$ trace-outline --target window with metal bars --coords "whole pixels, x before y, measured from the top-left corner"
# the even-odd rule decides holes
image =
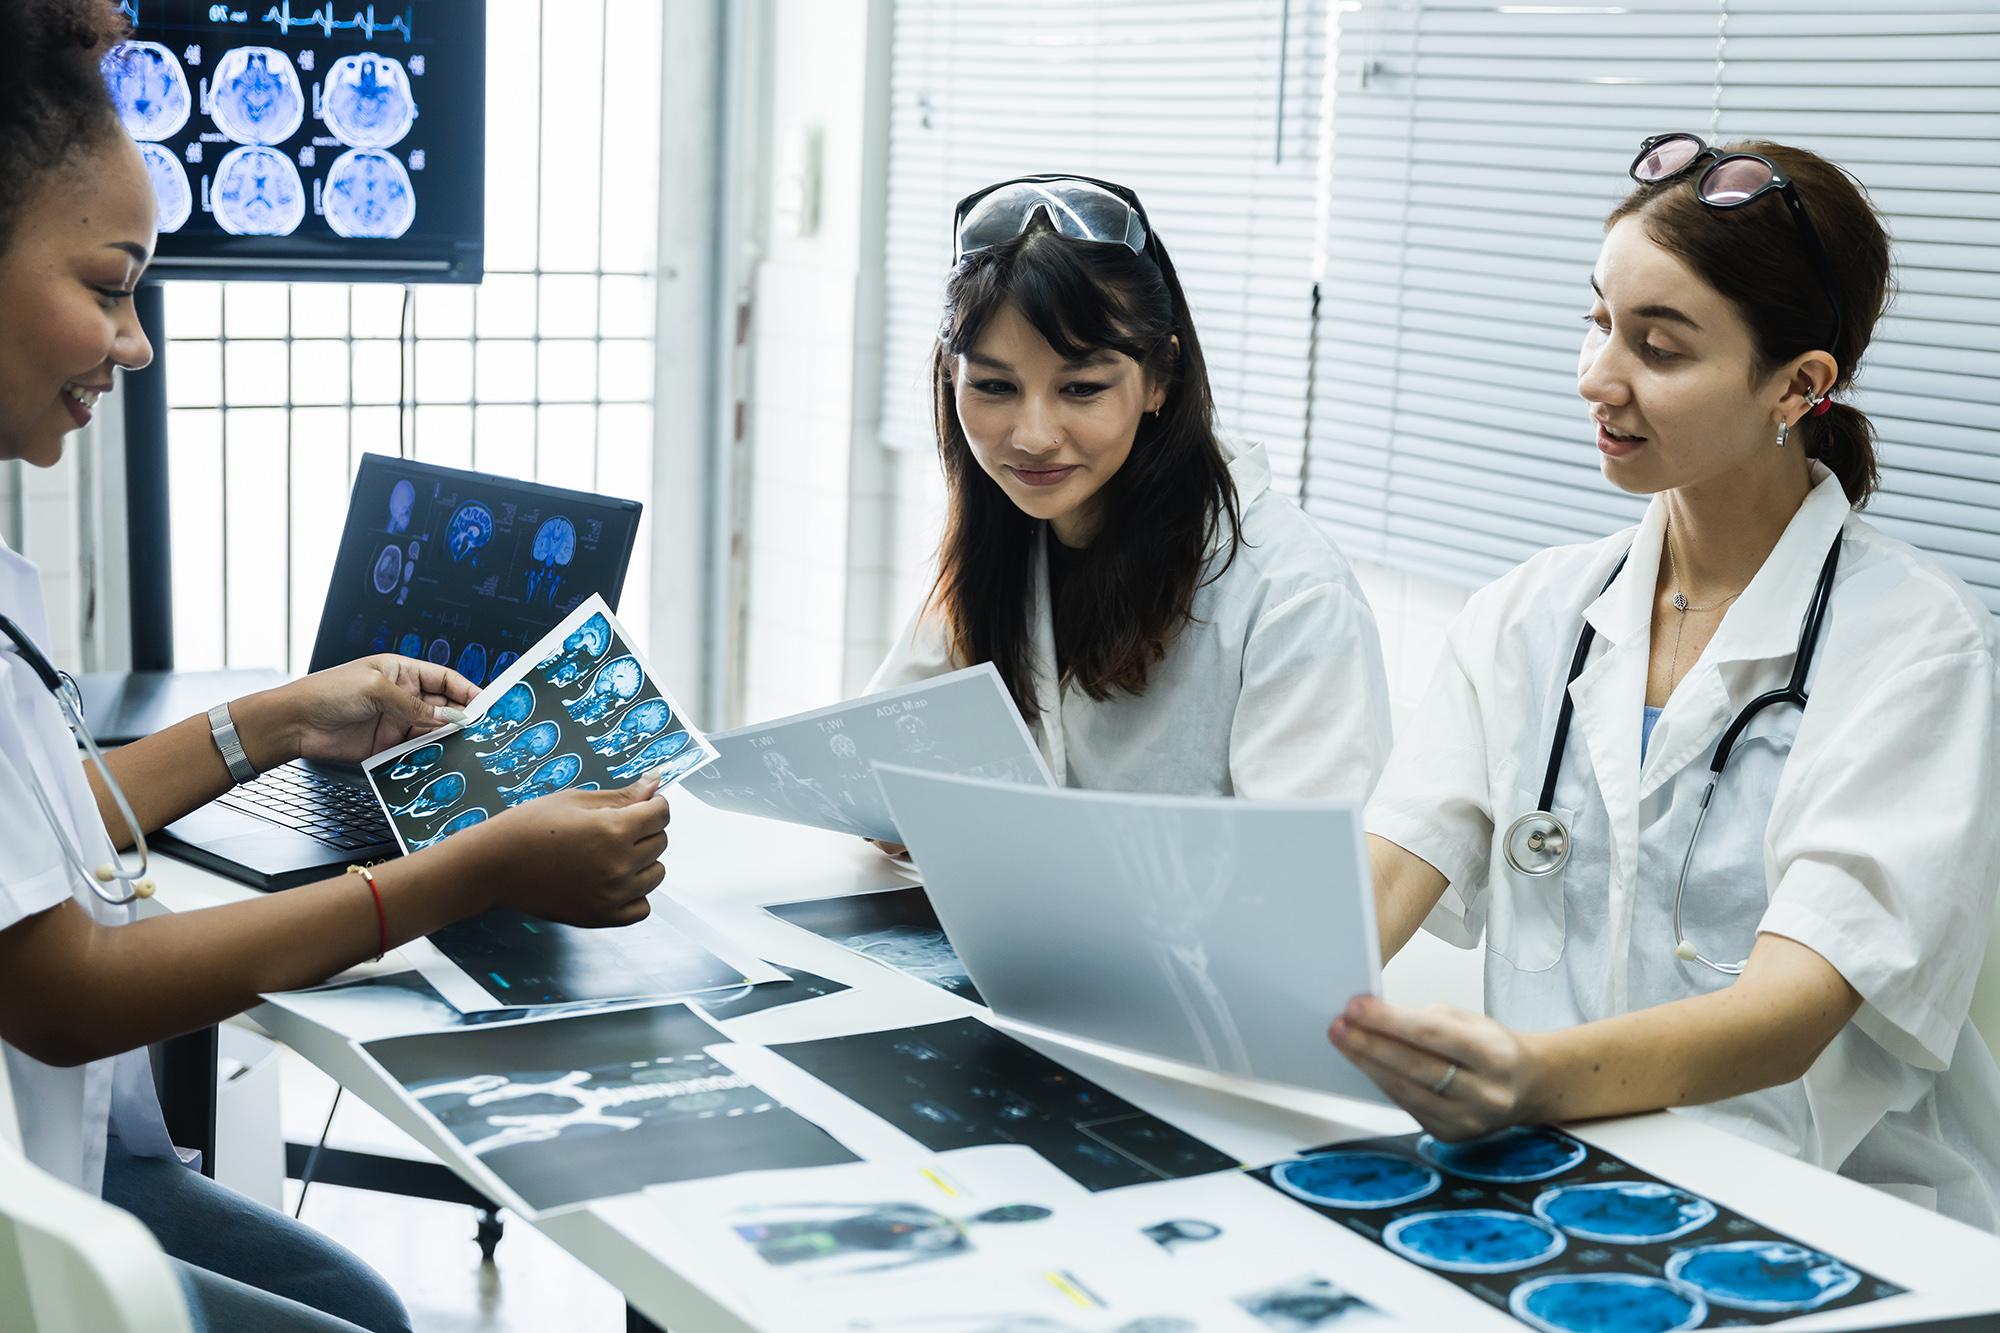
[[[488,47],[486,279],[478,287],[174,282],[166,294],[175,661],[180,669],[267,665],[302,671],[310,655],[354,470],[364,452],[385,453],[647,500],[652,499],[654,327],[662,74],[659,7],[592,0],[490,0]],[[620,615],[643,642],[649,622],[650,514],[640,529]]]

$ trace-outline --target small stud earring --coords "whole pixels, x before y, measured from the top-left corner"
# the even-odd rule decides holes
[[[1787,445],[1790,426],[1788,422],[1781,420],[1778,426],[1776,441],[1777,447],[1783,450]]]

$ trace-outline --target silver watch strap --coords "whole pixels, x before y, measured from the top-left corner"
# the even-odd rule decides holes
[[[213,738],[235,782],[239,784],[249,782],[258,776],[257,771],[248,759],[242,746],[227,703],[218,704],[209,710],[207,715]]]

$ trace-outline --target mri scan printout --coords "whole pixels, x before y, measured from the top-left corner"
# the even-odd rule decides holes
[[[1382,1103],[1381,1091],[1328,1043],[1326,1027],[1353,995],[1380,992],[1379,951],[1359,808],[1351,806],[1036,789],[883,766],[878,771],[883,791],[923,876],[930,902],[983,999],[998,1015],[1052,1031],[1229,1074]]]
[[[653,673],[601,597],[588,597],[531,650],[490,682],[467,708],[471,720],[412,739],[365,761],[366,774],[404,852],[415,851],[532,799],[566,790],[582,791],[623,787],[657,771],[668,786],[713,760],[716,750]]]
[[[1028,1148],[1003,1145],[963,1149],[934,1156],[790,1171],[749,1173],[648,1189],[698,1267],[755,1302],[760,1327],[785,1329],[1172,1330],[1176,1333],[1268,1333],[1272,1326],[1197,1289],[1139,1230],[1098,1227],[1093,1198]]]
[[[984,664],[899,689],[716,735],[717,761],[686,783],[688,792],[717,808],[889,841],[901,840],[875,783],[872,766],[882,763],[1044,787],[1056,784],[992,665]]]

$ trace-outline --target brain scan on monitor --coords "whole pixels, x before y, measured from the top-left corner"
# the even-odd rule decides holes
[[[296,133],[303,121],[305,98],[299,77],[288,55],[271,47],[239,47],[226,52],[216,64],[210,81],[209,112],[220,131],[239,143],[259,145],[279,144]]]
[[[560,591],[563,580],[562,572],[575,559],[577,535],[574,523],[568,518],[558,515],[545,520],[536,531],[531,548],[531,557],[536,562],[526,573],[526,601],[531,604],[542,601],[553,604]]]
[[[193,101],[190,86],[178,60],[168,48],[156,42],[130,41],[115,47],[103,61],[104,75],[122,123],[132,137],[143,142],[162,140],[177,134],[189,119]]]
[[[403,65],[394,58],[369,52],[344,57],[334,62],[322,77],[321,116],[334,136],[353,148],[384,148],[395,144],[407,135],[417,113],[409,79]]]
[[[185,171],[178,158],[169,150],[155,143],[140,143],[139,148],[151,181],[158,207],[158,230],[162,233],[175,232],[187,222],[192,210],[192,192]]]
[[[231,150],[218,164],[210,187],[210,207],[219,225],[234,235],[290,235],[306,215],[305,187],[291,161],[281,153],[267,147],[247,146]]]
[[[397,482],[391,491],[388,504],[389,513],[387,531],[392,534],[406,532],[410,526],[416,499],[415,487],[407,478]]]
[[[447,547],[454,562],[460,562],[472,556],[491,541],[495,527],[492,512],[484,505],[477,502],[467,502],[456,510],[449,521],[446,532]]]
[[[353,148],[337,158],[327,174],[322,206],[329,227],[344,238],[391,239],[404,235],[415,219],[416,207],[412,182],[401,162],[386,152]]]

